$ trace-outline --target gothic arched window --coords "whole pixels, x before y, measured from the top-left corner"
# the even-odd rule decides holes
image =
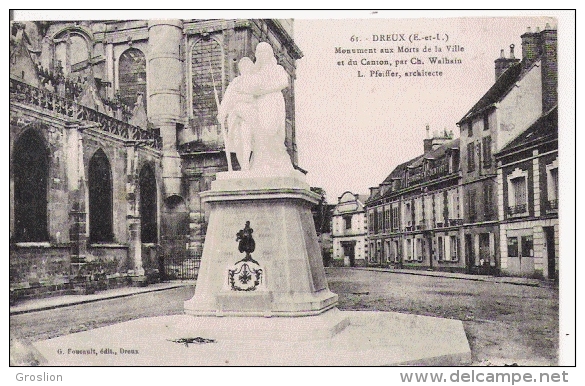
[[[143,105],[146,110],[146,59],[144,54],[139,49],[131,48],[122,53],[119,62],[119,89],[121,98],[124,103],[129,106],[134,107],[137,101],[138,96],[141,95]]]
[[[91,243],[100,242],[109,242],[113,241],[113,232],[112,181],[110,164],[106,155],[101,148],[93,156],[89,162],[88,179],[89,201],[89,221],[90,233],[89,238]]]
[[[71,45],[70,46],[70,63],[72,66],[77,65],[89,59],[89,51],[87,42],[81,35],[77,34],[70,34]]]
[[[54,40],[55,44],[55,64],[57,67],[59,61],[65,75],[76,77],[79,76],[83,76],[80,71],[84,70],[89,65],[90,53],[90,47],[88,43],[89,38],[79,31],[75,30],[66,30],[58,35]]]
[[[48,151],[40,135],[32,130],[27,130],[16,142],[13,153],[14,189],[14,217],[15,221],[14,236],[16,240],[25,242],[48,241],[47,193],[49,170],[49,162]]]
[[[140,201],[141,234],[141,241],[144,243],[157,243],[157,195],[155,175],[153,169],[150,165],[145,165],[140,172],[139,179]]]
[[[217,121],[217,107],[215,97],[214,84],[220,100],[223,94],[225,78],[224,73],[224,50],[219,42],[211,38],[204,40],[200,40],[194,43],[191,53],[192,93],[193,118],[197,127],[210,129],[212,127],[218,128],[219,124]]]

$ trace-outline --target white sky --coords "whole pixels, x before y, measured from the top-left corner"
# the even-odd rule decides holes
[[[549,17],[471,18],[440,18],[390,19],[380,12],[375,19],[353,19],[331,20],[296,19],[294,30],[295,40],[305,56],[297,62],[297,80],[295,86],[296,110],[296,131],[300,166],[309,172],[307,177],[311,185],[325,188],[329,203],[336,203],[339,196],[346,190],[367,195],[370,186],[377,186],[397,165],[422,153],[427,123],[432,130],[453,130],[455,137],[459,136],[458,121],[494,83],[494,60],[499,57],[502,47],[508,58],[510,44],[515,44],[515,57],[521,58],[521,35],[530,27],[543,29],[546,23],[557,25],[557,20]],[[334,53],[335,47],[352,48],[369,48],[394,47],[399,45],[424,47],[421,43],[415,45],[408,42],[372,42],[372,35],[393,33],[430,35],[449,34],[449,44],[459,44],[465,50],[456,54],[440,53],[463,59],[461,65],[433,66],[444,71],[442,77],[408,78],[370,78],[368,74],[363,78],[357,78],[356,70],[368,71],[368,66],[337,66],[338,60],[367,58],[372,59],[420,57],[425,62],[430,55],[422,52],[411,54],[395,54],[343,55]],[[352,34],[369,41],[354,43],[350,41]],[[408,70],[419,68],[411,65]],[[401,70],[392,66],[388,69]]]

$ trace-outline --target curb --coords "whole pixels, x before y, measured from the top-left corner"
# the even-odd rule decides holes
[[[460,280],[465,280],[481,282],[485,282],[500,283],[523,286],[537,287],[541,287],[541,284],[538,282],[519,282],[507,280],[505,278],[497,277],[486,277],[486,278],[479,276],[462,277],[460,276],[450,276],[438,274],[428,274],[423,271],[417,272],[419,271],[409,270],[408,271],[402,270],[392,270],[376,268],[360,267],[353,267],[348,269],[362,270],[366,271],[392,273],[412,275],[418,276],[437,277]],[[433,272],[439,272],[438,270]]]
[[[75,300],[60,304],[55,304],[51,305],[43,306],[27,309],[10,311],[8,315],[12,316],[35,312],[40,311],[49,310],[71,306],[91,303],[99,301],[127,297],[135,295],[154,292],[158,292],[166,290],[179,288],[190,284],[176,284],[168,287],[160,288],[155,288],[139,291],[127,293],[111,295],[107,295],[102,297],[98,297],[89,299],[83,299]]]

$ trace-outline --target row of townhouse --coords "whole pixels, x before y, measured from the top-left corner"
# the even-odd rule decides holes
[[[350,212],[355,216],[363,216],[363,263],[370,265],[395,265],[401,267],[455,271],[484,274],[504,274],[554,279],[558,277],[559,236],[558,215],[558,190],[557,30],[547,25],[544,30],[528,31],[522,35],[522,59],[515,58],[512,44],[509,57],[502,56],[495,60],[495,82],[459,122],[460,137],[456,139],[446,132],[424,140],[424,154],[397,166],[379,186],[370,188],[370,198],[361,201],[363,209]],[[341,245],[345,236],[334,229],[333,240]],[[334,260],[348,255],[346,248],[340,248],[334,255]],[[348,193],[339,199],[352,200]]]
[[[409,267],[445,268],[459,270],[465,266],[465,261],[461,258],[460,247],[462,235],[462,210],[460,202],[461,197],[459,139],[453,139],[451,134],[444,133],[425,140],[425,151],[422,155],[397,166],[379,186],[371,188],[370,196],[366,203],[366,209],[368,221],[368,265],[397,265]]]

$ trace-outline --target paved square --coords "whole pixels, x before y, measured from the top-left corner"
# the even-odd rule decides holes
[[[471,363],[471,354],[461,321],[389,312],[350,311],[341,313],[350,320],[350,325],[332,338],[300,342],[256,340],[245,337],[241,340],[218,340],[214,343],[194,344],[181,344],[174,341],[184,338],[197,338],[189,335],[188,326],[194,317],[187,315],[178,315],[140,319],[33,343],[35,347],[51,366],[162,366],[166,365],[201,366],[239,365],[254,366],[359,366],[412,364],[423,365],[463,365]],[[254,335],[253,328],[241,332]],[[214,339],[213,335],[200,338]]]

